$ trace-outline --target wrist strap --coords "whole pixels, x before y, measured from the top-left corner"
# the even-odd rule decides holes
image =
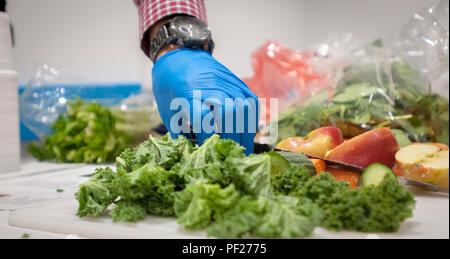
[[[150,44],[150,51],[149,56],[152,61],[155,62],[157,56],[164,46],[169,43],[169,33],[165,23],[151,41]]]

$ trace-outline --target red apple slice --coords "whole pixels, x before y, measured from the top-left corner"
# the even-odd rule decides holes
[[[389,128],[380,128],[378,129],[372,130],[353,138],[331,150],[326,157],[328,159],[362,167],[366,167],[375,163],[380,163],[392,168],[395,164],[395,153],[399,150],[399,146],[395,137]]]
[[[301,137],[295,137],[286,139],[280,142],[277,147],[299,153],[303,153],[309,155],[324,158],[327,152],[332,149],[343,143],[344,140],[341,132],[338,128],[334,127],[323,127],[313,131],[303,138]]]

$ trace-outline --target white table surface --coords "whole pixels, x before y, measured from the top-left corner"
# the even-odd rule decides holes
[[[21,210],[41,204],[63,203],[69,200],[74,200],[73,195],[79,184],[87,180],[87,175],[94,171],[97,165],[75,164],[63,164],[40,162],[26,154],[22,159],[21,171],[0,174],[0,194],[9,194],[9,197],[0,197],[0,238],[21,238],[24,233],[29,234],[31,238],[84,238],[80,236],[74,236],[61,230],[59,234],[35,230],[25,227],[12,227],[8,222],[8,218],[15,213],[19,215]],[[442,195],[434,193],[427,193],[413,188],[417,200],[417,204],[413,219],[410,219],[403,223],[399,232],[393,235],[386,235],[382,234],[374,237],[385,238],[449,238],[449,208],[448,195]],[[318,228],[313,238],[370,238],[375,236],[359,233],[330,233]],[[57,192],[56,189],[63,189],[63,192]],[[114,224],[107,219],[108,224]],[[98,219],[104,222],[105,219]]]
[[[27,154],[22,145],[22,157],[20,170],[15,172],[8,172],[0,173],[0,194],[7,194],[10,196],[0,197],[0,239],[21,239],[24,234],[28,234],[30,239],[52,239],[77,238],[79,237],[40,231],[24,228],[13,227],[8,224],[8,218],[11,212],[18,209],[51,200],[61,200],[73,197],[73,193],[78,184],[87,180],[86,174],[92,173],[96,166],[81,164],[63,164],[44,162],[39,161]],[[57,189],[64,189],[62,193],[57,192]]]
[[[190,232],[177,224],[175,218],[148,216],[143,220],[136,223],[114,223],[110,216],[80,218],[75,216],[78,205],[76,200],[72,198],[38,204],[19,209],[10,213],[8,222],[10,226],[14,226],[22,228],[29,228],[42,231],[59,233],[65,235],[74,235],[93,239],[104,238],[111,239],[118,238],[122,239],[127,238],[138,239],[142,238],[151,239],[157,238],[178,239],[199,239],[208,238],[205,231]],[[448,206],[448,196],[432,193],[421,193],[416,190],[416,207],[413,218],[408,219],[402,223],[399,230],[394,233],[365,233],[353,231],[346,231],[334,232],[318,227],[309,238],[314,239],[365,239],[369,238],[386,239],[448,239],[449,235]]]
[[[5,211],[0,211],[0,239],[21,239],[24,234],[26,234],[29,236],[28,239],[58,239],[71,238],[75,236],[69,236],[65,235],[34,230],[8,226],[8,218],[10,211],[3,210]]]

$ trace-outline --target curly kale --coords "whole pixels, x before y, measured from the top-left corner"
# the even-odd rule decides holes
[[[175,140],[171,138],[170,134],[166,134],[163,138],[157,138],[150,135],[148,140],[143,142],[137,147],[133,149],[127,149],[122,152],[116,160],[116,167],[119,169],[123,169],[127,172],[133,171],[143,166],[148,163],[152,163],[165,169],[169,170],[182,159],[183,155],[187,155],[192,150],[192,145],[185,137],[181,136]]]
[[[349,183],[345,181],[336,181],[332,175],[328,173],[322,173],[313,177],[307,181],[304,185],[294,196],[304,197],[311,200],[320,206],[324,204],[329,202],[331,196],[335,194],[343,191],[349,187]]]
[[[201,180],[199,180],[187,186],[184,190],[177,194],[177,195],[174,205],[175,212],[178,218],[177,222],[181,225],[190,230],[199,230],[204,228],[211,223],[215,214],[223,213],[233,207],[238,200],[239,202],[240,195],[233,185],[231,185],[224,189],[218,184],[211,184]]]
[[[116,192],[121,199],[128,202],[137,201],[144,201],[146,202],[141,202],[148,213],[164,216],[174,216],[173,206],[174,198],[174,193],[176,189],[176,185],[173,181],[176,179],[176,175],[172,171],[167,171],[151,163],[148,163],[142,167],[129,173],[119,173],[117,177],[113,180],[112,184]]]
[[[302,166],[296,166],[287,170],[285,173],[275,174],[271,176],[271,182],[273,190],[276,195],[289,195],[300,192],[304,185],[311,177],[310,171],[306,167]]]
[[[240,238],[247,235],[268,238],[293,238],[309,236],[318,225],[333,230],[348,229],[369,232],[391,232],[397,230],[401,222],[412,216],[414,201],[412,194],[392,179],[385,179],[380,185],[350,189],[346,181],[336,181],[334,177],[326,172],[315,176],[315,170],[310,161],[302,155],[283,155],[273,152],[245,156],[242,147],[232,141],[220,139],[218,135],[211,137],[200,147],[192,147],[185,138],[173,139],[168,135],[160,139],[152,137],[137,148],[124,150],[116,161],[117,173],[108,168],[100,169],[85,183],[81,184],[76,196],[79,202],[78,216],[83,217],[89,215],[98,216],[103,214],[111,204],[115,204],[109,214],[115,222],[135,222],[144,218],[148,214],[164,216],[176,216],[179,224],[189,230],[200,230],[205,229],[208,235],[221,238]]]
[[[304,200],[293,197],[283,196],[275,196],[270,198],[262,196],[256,198],[249,196],[243,196],[239,201],[232,209],[225,212],[216,214],[214,223],[207,227],[207,231],[208,235],[222,238],[240,238],[244,235],[248,234],[265,238],[291,238],[304,237],[310,235],[313,231],[315,227],[319,225],[322,217],[321,210],[309,200]]]
[[[77,213],[78,217],[83,217],[88,215],[97,216],[101,215],[107,208],[108,206],[112,204],[117,197],[117,195],[112,185],[113,180],[116,178],[116,174],[108,167],[104,169],[98,168],[91,178],[86,182],[80,185],[78,191],[75,195],[76,199],[78,200],[79,206]]]
[[[338,231],[345,229],[355,230],[365,232],[395,232],[399,229],[400,223],[412,216],[412,212],[415,206],[415,201],[413,195],[397,183],[396,179],[386,178],[379,186],[373,186],[361,187],[353,189],[346,189],[341,192],[336,193],[322,206],[325,216],[322,225],[326,228]]]
[[[121,200],[116,203],[114,208],[110,211],[109,215],[112,217],[114,222],[136,222],[145,218],[146,216],[146,211],[145,206],[143,206],[140,202],[134,201],[123,201]]]

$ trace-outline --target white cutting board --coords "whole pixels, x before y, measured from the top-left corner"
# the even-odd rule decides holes
[[[9,216],[9,225],[17,227],[69,235],[70,234],[88,238],[178,238],[191,239],[206,238],[205,231],[191,232],[185,230],[175,222],[175,218],[169,218],[149,216],[144,220],[137,223],[113,223],[109,216],[97,218],[87,218],[81,219],[76,216],[77,206],[76,200],[53,201],[42,204],[24,208],[11,212]],[[421,192],[416,190],[416,208],[413,218],[403,222],[400,229],[397,233],[389,234],[371,234],[347,231],[339,232],[331,232],[317,227],[311,238],[430,238],[449,238],[449,200],[448,195]]]
[[[76,199],[67,200],[52,202],[48,202],[39,206],[32,206],[17,210],[10,213],[8,221],[10,226],[26,228],[36,230],[41,230],[45,229],[49,232],[71,235],[75,235],[86,238],[181,238],[205,238],[204,233],[192,232],[188,232],[178,225],[173,218],[149,216],[144,220],[137,223],[113,223],[110,216],[105,216],[96,218],[92,217],[88,217],[81,219],[75,215],[77,211],[78,205]]]

